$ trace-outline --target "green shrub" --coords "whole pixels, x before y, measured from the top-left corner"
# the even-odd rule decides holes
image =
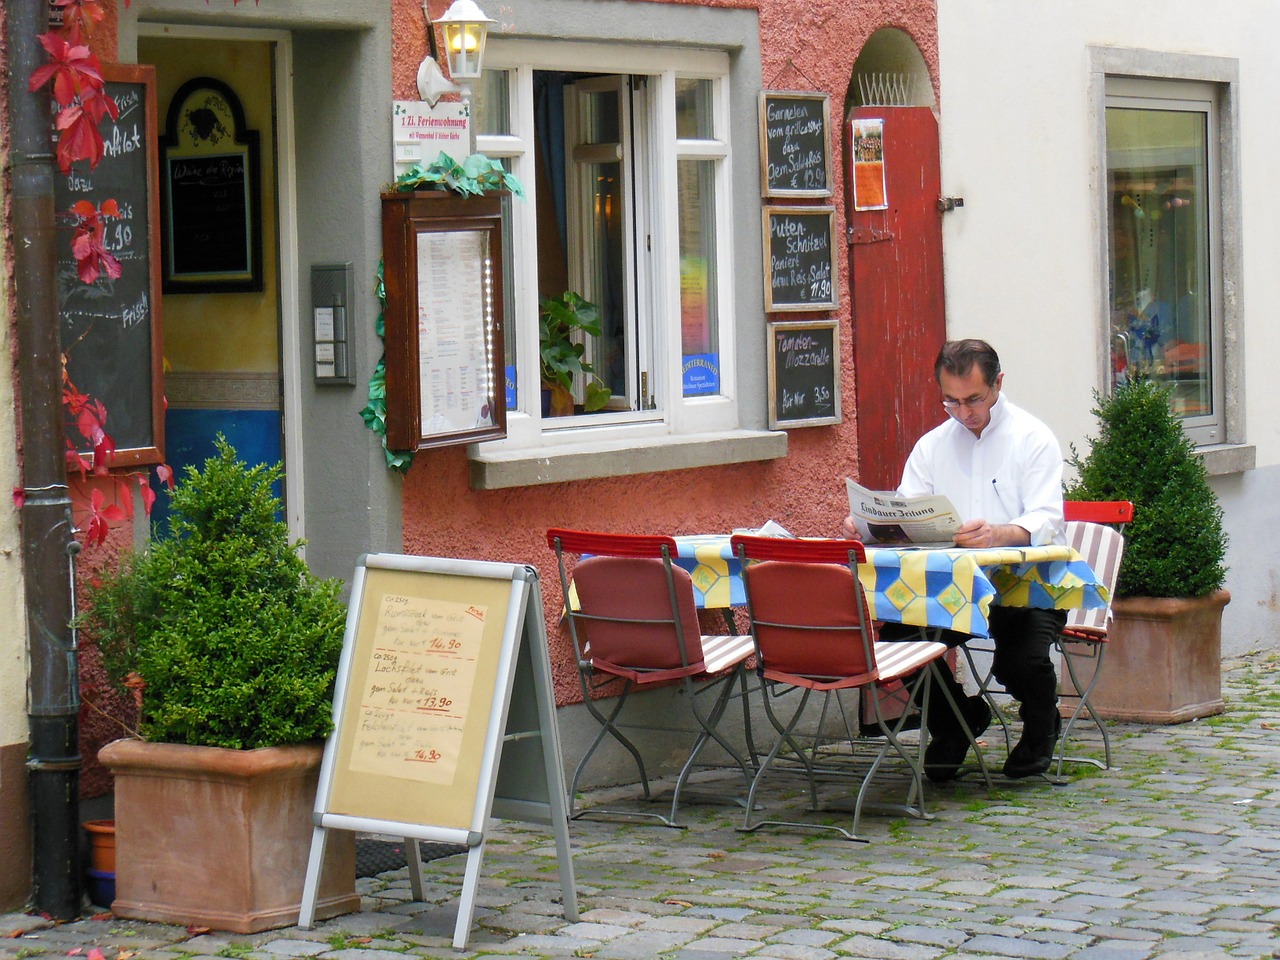
[[[144,685],[140,733],[149,740],[244,749],[303,742],[323,738],[331,730],[331,704],[344,629],[345,607],[338,598],[341,581],[313,577],[277,515],[281,505],[271,489],[283,474],[281,465],[248,467],[221,436],[215,454],[199,470],[189,466],[171,496],[171,534],[141,552],[130,553],[88,588],[89,609],[79,621],[101,648],[108,675],[118,684],[135,672]]]
[[[1086,457],[1080,458],[1073,446],[1070,461],[1079,477],[1065,492],[1068,500],[1129,500],[1135,504],[1134,520],[1125,528],[1126,545],[1116,592],[1119,597],[1198,597],[1222,587],[1225,577],[1224,559],[1227,539],[1222,527],[1222,512],[1202,463],[1169,403],[1169,390],[1154,381],[1134,380],[1119,386],[1110,398],[1100,398],[1094,411],[1101,428]]]

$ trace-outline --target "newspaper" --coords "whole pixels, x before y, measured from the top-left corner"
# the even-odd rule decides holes
[[[872,491],[846,477],[850,514],[862,540],[867,543],[954,546],[953,534],[961,525],[959,514],[947,496],[933,495],[906,497],[890,491]]]
[[[796,536],[774,520],[769,519],[760,528],[735,528],[733,533],[753,536],[783,538],[792,538]]]

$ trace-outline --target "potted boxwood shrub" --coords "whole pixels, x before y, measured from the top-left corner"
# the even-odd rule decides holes
[[[586,377],[586,392],[583,407],[584,411],[591,412],[601,409],[611,397],[611,390],[596,377],[593,365],[582,359],[585,353],[584,336],[599,336],[601,332],[599,307],[571,291],[565,291],[561,296],[540,299],[540,373],[543,390],[550,393],[548,408],[543,412],[553,417],[574,414],[573,379],[576,374]]]
[[[201,470],[190,466],[171,495],[170,533],[101,575],[87,590],[90,606],[78,622],[99,645],[111,680],[141,691],[139,739],[118,740],[101,749],[99,758],[115,775],[117,849],[115,913],[131,918],[200,925],[246,933],[296,922],[301,897],[323,738],[331,729],[332,698],[345,621],[339,581],[314,578],[289,537],[273,487],[283,475],[281,465],[248,467],[222,437]],[[328,860],[318,902],[319,917],[360,909],[354,886],[354,842],[339,846]]]
[[[1134,520],[1125,528],[1126,544],[1113,607],[1112,641],[1092,701],[1099,714],[1110,718],[1159,723],[1179,722],[1221,712],[1220,665],[1221,616],[1230,594],[1224,589],[1226,537],[1222,524],[1222,511],[1202,463],[1170,404],[1169,389],[1151,380],[1133,380],[1120,385],[1109,398],[1101,398],[1095,411],[1101,430],[1082,459],[1073,448],[1070,461],[1079,476],[1065,494],[1072,500],[1129,500],[1135,504]]]

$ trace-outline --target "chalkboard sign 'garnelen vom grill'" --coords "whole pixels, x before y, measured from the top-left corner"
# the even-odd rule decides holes
[[[841,422],[840,361],[838,321],[832,320],[777,322],[769,324],[770,349],[768,354],[769,406],[769,425],[770,429],[825,425]]]
[[[834,243],[834,207],[792,207],[766,206],[763,213],[765,291],[766,311],[806,311],[834,309],[837,305],[836,262]]]
[[[762,91],[759,96],[759,109],[762,197],[830,197],[833,191],[829,128],[830,99],[828,94],[786,91]]]
[[[71,247],[71,229],[58,229],[57,294],[61,344],[69,377],[79,390],[104,404],[108,417],[105,426],[117,445],[113,466],[124,467],[163,462],[162,326],[160,317],[159,210],[157,184],[155,72],[151,66],[104,64],[102,68],[107,94],[115,99],[119,117],[103,121],[104,157],[93,170],[83,160],[55,180],[55,208],[64,212],[81,200],[99,207],[107,200],[115,200],[120,216],[106,220],[103,245],[122,265],[121,275],[115,280],[103,273],[91,285],[81,282]],[[77,438],[79,432],[70,426],[66,435]]]
[[[165,293],[208,292],[259,292],[263,291],[261,186],[258,131],[247,130],[244,112],[239,99],[227,84],[210,77],[198,77],[183,84],[174,95],[166,115],[166,131],[162,142],[165,252],[163,282]]]

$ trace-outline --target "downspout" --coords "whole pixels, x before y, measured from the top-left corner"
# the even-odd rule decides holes
[[[73,555],[76,549],[66,477],[58,306],[56,301],[55,176],[49,91],[27,92],[28,79],[45,61],[37,36],[48,31],[49,0],[7,0],[7,25],[12,239],[14,250],[16,359],[22,442],[21,458],[25,498],[20,510],[28,644],[29,788],[33,826],[33,909],[59,920],[79,917],[82,891],[79,863],[79,777],[77,652],[70,623],[73,610]]]

